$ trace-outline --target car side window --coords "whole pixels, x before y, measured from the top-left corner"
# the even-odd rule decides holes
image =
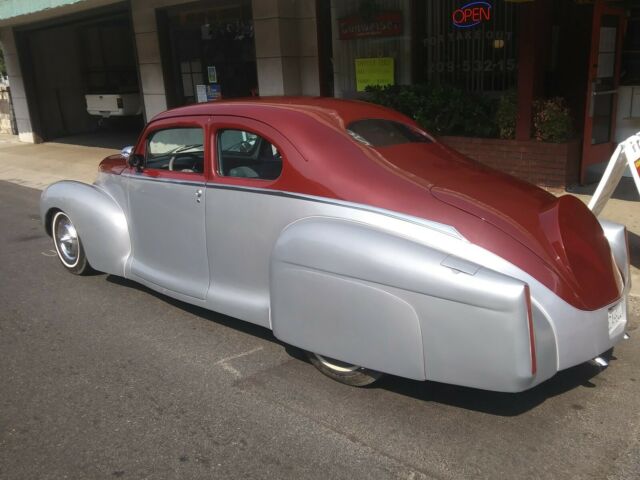
[[[234,129],[218,130],[217,138],[218,154],[218,171],[220,175],[229,177],[250,178],[273,180],[280,176],[282,169],[282,157],[277,148],[264,138],[252,132]]]
[[[204,134],[202,128],[187,128],[172,128],[155,131],[147,138],[146,159],[146,168],[175,171],[191,173],[204,173]]]

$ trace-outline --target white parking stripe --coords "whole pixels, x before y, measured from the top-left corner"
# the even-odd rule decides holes
[[[237,369],[227,363],[230,361],[255,353],[263,349],[263,347],[256,347],[254,349],[234,355],[221,359],[214,363],[214,365],[219,365],[226,371],[232,374],[237,378],[241,378],[241,373]]]

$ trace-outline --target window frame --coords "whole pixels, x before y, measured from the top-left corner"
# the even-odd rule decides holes
[[[213,160],[213,165],[211,178],[217,183],[223,184],[243,186],[252,186],[256,188],[268,188],[280,184],[287,175],[289,168],[289,149],[282,148],[287,141],[284,136],[272,127],[260,121],[244,117],[226,115],[224,116],[216,116],[212,124],[209,135],[211,144],[211,149]],[[282,168],[279,176],[274,179],[266,179],[254,177],[236,177],[223,175],[220,169],[220,163],[218,141],[219,133],[225,130],[239,130],[259,136],[276,148],[280,155],[282,160]]]
[[[217,128],[215,138],[216,150],[215,152],[217,161],[216,166],[216,172],[220,177],[229,178],[248,178],[256,180],[269,181],[276,180],[282,176],[283,160],[283,155],[277,145],[262,135],[248,129],[226,128]],[[280,173],[276,178],[272,179],[257,177],[241,177],[229,175],[225,175],[222,171],[222,152],[220,139],[223,133],[228,131],[232,131],[249,134],[257,137],[255,143],[250,152],[230,152],[240,154],[247,153],[247,159],[260,156],[260,150],[262,147],[262,142],[267,142],[271,148],[275,148],[280,157]],[[238,155],[239,159],[242,155]]]
[[[210,116],[187,116],[183,117],[168,118],[155,121],[149,124],[140,138],[135,150],[135,154],[143,156],[143,172],[136,172],[137,175],[153,178],[161,178],[189,181],[198,182],[204,182],[211,176],[211,150],[209,130]],[[166,130],[179,129],[181,128],[200,128],[203,133],[203,172],[190,172],[174,171],[149,167],[147,165],[147,157],[149,142],[152,136],[159,131]]]

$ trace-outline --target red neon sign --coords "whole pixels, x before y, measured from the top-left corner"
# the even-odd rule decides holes
[[[452,14],[453,25],[459,28],[468,28],[479,25],[483,22],[491,20],[492,11],[492,7],[490,3],[483,1],[476,1],[467,4],[455,10]]]

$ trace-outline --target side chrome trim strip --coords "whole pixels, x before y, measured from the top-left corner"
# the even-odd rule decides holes
[[[285,191],[268,189],[264,188],[201,182],[174,179],[158,178],[152,178],[141,175],[122,174],[123,177],[139,180],[184,185],[189,186],[204,187],[208,189],[239,191],[308,201],[330,205],[339,206],[375,213],[409,222],[432,229],[457,239],[467,241],[465,237],[452,226],[389,210],[357,203]]]
[[[153,182],[157,182],[175,184],[185,185],[192,186],[206,187],[207,186],[206,182],[202,181],[191,181],[175,179],[157,178],[153,178],[142,175],[121,174],[122,177],[138,180]]]

